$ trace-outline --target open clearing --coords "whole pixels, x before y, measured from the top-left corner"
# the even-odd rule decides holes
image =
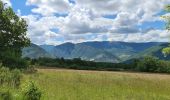
[[[28,81],[33,80],[39,86],[43,93],[43,100],[170,100],[170,75],[158,74],[136,73],[116,72],[94,71],[85,71],[73,70],[53,69],[38,69],[38,73],[30,75],[24,75],[24,80]]]

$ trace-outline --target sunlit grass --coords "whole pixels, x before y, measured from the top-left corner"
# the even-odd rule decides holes
[[[37,74],[30,75],[26,75],[24,76],[24,80],[32,80],[36,82],[42,91],[43,93],[43,100],[170,100],[170,75],[148,74],[127,73],[115,72],[105,72],[87,71],[83,71],[63,70],[41,69],[40,71],[39,69]]]

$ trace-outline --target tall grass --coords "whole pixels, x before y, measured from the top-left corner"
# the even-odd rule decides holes
[[[21,77],[23,74],[20,70],[14,69],[16,70],[10,70],[9,68],[3,67],[0,65],[0,100],[40,100],[41,98],[41,92],[37,86],[36,85],[35,86],[33,82],[28,84],[29,83],[22,82],[22,86],[21,85],[20,87],[21,81]],[[22,87],[24,86],[25,84],[25,87]]]
[[[100,72],[82,71],[78,71],[56,70],[51,70],[47,69],[45,70],[39,70],[37,74],[27,75],[24,76],[24,80],[23,81],[27,80],[31,80],[36,82],[40,87],[43,92],[43,96],[42,99],[45,100],[170,100],[170,75],[148,74],[124,73],[106,72]]]

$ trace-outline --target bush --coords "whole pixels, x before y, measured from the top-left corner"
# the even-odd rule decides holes
[[[1,90],[0,95],[0,100],[12,100],[12,94],[8,91],[4,91],[2,92]]]
[[[21,78],[22,76],[20,71],[16,69],[14,70],[12,70],[11,73],[11,79],[12,83],[11,81],[11,86],[16,87],[14,88],[19,88],[19,87],[21,83]]]
[[[9,56],[11,57],[7,56],[9,57],[4,57],[6,58],[2,59],[3,66],[5,66],[11,69],[16,69],[16,68],[20,69],[24,69],[28,67],[29,66],[29,62],[28,64],[27,60],[21,58],[15,57]]]
[[[40,100],[41,98],[41,94],[42,94],[40,90],[35,86],[33,82],[30,82],[30,83],[26,88],[24,91],[24,95],[23,99],[26,100]]]
[[[8,90],[18,89],[20,85],[21,79],[21,72],[19,70],[15,69],[16,70],[10,70],[9,68],[3,67],[0,63],[0,100],[13,100],[12,94],[13,93]]]
[[[0,85],[4,85],[11,86],[11,87],[18,88],[20,84],[21,78],[21,72],[18,70],[9,70],[9,68],[7,68],[0,66]]]
[[[136,64],[134,65],[137,65],[135,69],[138,71],[145,72],[154,72],[165,73],[169,73],[170,71],[170,62],[166,61],[160,60],[154,57],[146,57],[142,59],[137,62],[133,62]]]
[[[162,61],[159,61],[160,66],[158,67],[157,72],[166,73],[170,73],[170,62],[161,60]]]
[[[137,66],[137,70],[147,72],[155,72],[159,65],[159,59],[152,57],[147,57],[143,58],[140,62],[138,62]]]

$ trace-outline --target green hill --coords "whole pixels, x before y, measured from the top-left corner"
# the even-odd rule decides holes
[[[32,43],[29,47],[23,48],[22,53],[22,57],[36,58],[43,57],[50,57],[50,58],[54,56],[51,55],[43,49],[37,45],[33,44]]]
[[[63,57],[67,59],[80,58],[84,60],[92,61],[101,62],[119,62],[119,59],[117,57],[110,53],[104,50],[95,48],[93,47],[82,44],[78,44],[66,43],[67,44],[63,44],[55,47],[52,53],[54,53],[55,56],[59,57]]]
[[[164,55],[162,53],[162,49],[168,46],[170,44],[166,43],[165,44],[157,45],[158,46],[153,46],[135,55],[130,58],[139,58],[147,56],[153,56],[163,60],[169,60],[170,58],[170,56],[164,57]]]

